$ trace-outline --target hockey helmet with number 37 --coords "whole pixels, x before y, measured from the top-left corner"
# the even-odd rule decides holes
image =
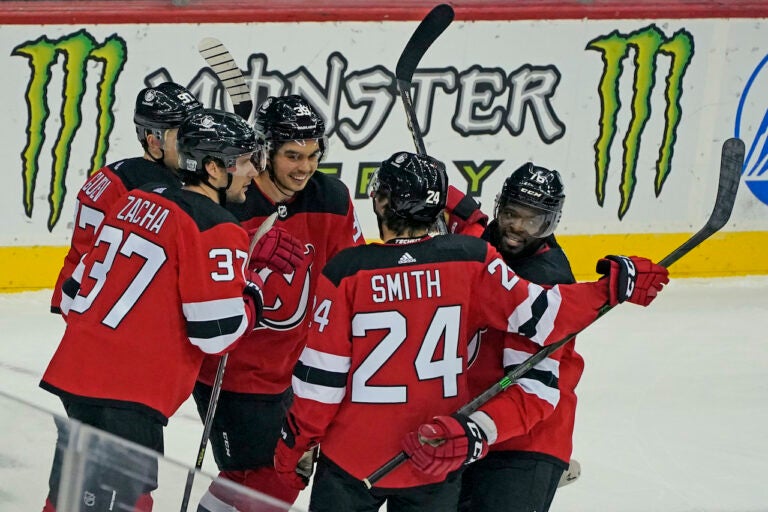
[[[282,143],[292,141],[317,140],[321,152],[320,159],[327,146],[325,135],[325,122],[308,101],[298,94],[281,97],[269,97],[259,106],[255,118],[255,127],[258,149],[255,163],[258,169],[265,169],[267,162]]]
[[[373,197],[378,194],[389,198],[389,208],[399,217],[420,222],[433,222],[446,206],[448,181],[445,165],[432,157],[399,151],[383,162],[380,167],[372,176],[368,186],[369,195]]]
[[[501,191],[496,197],[495,212],[496,219],[505,214],[517,216],[523,224],[523,229],[531,236],[538,238],[543,238],[552,234],[559,223],[565,198],[564,187],[559,172],[540,167],[528,162],[512,173],[505,181]],[[519,209],[515,207],[522,207],[524,211]]]
[[[238,115],[217,109],[204,109],[187,117],[181,124],[177,136],[177,149],[179,156],[179,170],[205,179],[207,173],[203,166],[206,157],[218,160],[229,172],[236,174],[252,170],[250,158],[256,146],[254,132],[250,125]]]

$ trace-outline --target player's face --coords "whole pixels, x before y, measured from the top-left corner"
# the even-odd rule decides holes
[[[226,171],[233,175],[232,182],[226,191],[227,197],[227,201],[233,203],[243,203],[246,198],[246,191],[253,178],[258,174],[251,162],[251,153],[238,156],[234,163],[235,165],[228,167]]]
[[[499,209],[497,217],[500,245],[499,249],[502,254],[517,255],[533,243],[537,242],[540,239],[529,234],[534,230],[534,224],[540,223],[540,212],[518,204],[510,203]]]
[[[178,155],[176,146],[177,138],[178,128],[166,129],[163,136],[163,161],[166,167],[173,169],[178,169]]]
[[[283,143],[272,158],[272,167],[275,180],[280,187],[286,191],[296,193],[305,188],[310,178],[318,168],[321,152],[319,144],[316,138],[298,141],[291,141]]]

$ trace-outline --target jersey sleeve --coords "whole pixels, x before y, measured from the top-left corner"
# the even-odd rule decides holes
[[[348,207],[347,212],[341,224],[335,228],[328,231],[328,236],[332,237],[332,241],[329,244],[329,252],[327,256],[329,261],[332,257],[343,249],[357,245],[363,245],[366,243],[359,220],[358,220],[354,206],[348,192],[347,193],[347,201]]]
[[[313,316],[310,322],[308,341],[294,369],[292,380],[294,399],[291,409],[300,437],[297,442],[310,447],[321,440],[329,424],[335,416],[346,393],[347,382],[352,360],[351,327],[349,320],[350,306],[343,293],[343,283],[338,288],[324,274],[319,279]]]
[[[481,211],[480,206],[472,197],[466,195],[451,185],[448,190],[448,196],[445,210],[446,222],[449,232],[458,234],[462,234],[470,236],[481,237],[488,223],[488,216]]]
[[[245,282],[244,271],[248,256],[248,238],[246,232],[235,223],[221,223],[192,237],[186,228],[177,235],[181,241],[179,264],[179,283],[183,314],[186,320],[188,338],[192,344],[209,354],[220,354],[232,349],[237,341],[246,331],[252,320],[243,297]]]
[[[108,167],[104,167],[88,179],[78,193],[75,205],[75,215],[71,243],[55,285],[51,303],[51,311],[55,313],[61,313],[62,288],[63,284],[72,274],[74,270],[96,239],[96,233],[106,216],[117,201],[126,191],[124,184]]]
[[[489,326],[502,331],[522,335],[540,346],[547,346],[583,329],[596,319],[602,307],[608,303],[609,292],[606,280],[545,287],[523,279],[508,266],[496,249],[489,245],[484,265],[475,281],[475,288],[472,292],[477,299],[473,303],[473,318],[480,322],[471,332]]]
[[[471,416],[482,425],[490,444],[504,441],[510,438],[528,433],[536,424],[550,416],[554,411],[560,400],[559,380],[560,376],[560,360],[564,350],[557,350],[538,363],[508,388],[494,397],[481,407],[478,412],[486,416],[478,416],[476,412]],[[503,353],[501,364],[505,375],[513,371],[536,353],[536,346],[520,335],[505,334]]]

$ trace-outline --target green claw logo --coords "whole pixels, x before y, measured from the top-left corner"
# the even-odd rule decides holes
[[[31,218],[33,207],[33,199],[39,167],[39,157],[46,137],[45,126],[50,114],[48,102],[48,87],[59,58],[63,55],[63,73],[60,118],[60,127],[52,151],[52,174],[49,195],[50,212],[47,225],[50,232],[59,220],[66,191],[65,180],[71,154],[71,144],[82,122],[82,100],[86,89],[87,67],[91,60],[101,63],[102,71],[97,87],[96,116],[97,133],[91,158],[89,176],[105,164],[105,157],[109,144],[108,140],[114,124],[113,109],[115,98],[115,86],[127,60],[127,43],[115,34],[108,37],[100,45],[85,29],[54,40],[43,36],[33,41],[24,42],[13,49],[11,55],[27,58],[31,72],[25,95],[28,113],[28,122],[26,128],[27,142],[22,154],[23,202],[26,215]]]
[[[615,31],[606,36],[601,36],[589,42],[585,48],[602,53],[603,71],[598,88],[601,105],[601,111],[599,136],[595,144],[596,194],[599,206],[603,206],[605,198],[605,187],[610,160],[610,149],[617,131],[617,115],[621,106],[619,83],[630,48],[634,51],[634,63],[633,93],[631,103],[631,116],[623,142],[623,158],[620,188],[621,200],[618,216],[621,220],[629,209],[636,183],[636,169],[643,131],[651,114],[651,98],[656,82],[657,61],[660,54],[671,58],[665,83],[664,96],[664,131],[656,165],[655,190],[657,198],[670,171],[677,131],[682,115],[681,100],[683,78],[694,54],[694,43],[692,35],[683,28],[668,39],[656,25],[652,25],[625,35]]]

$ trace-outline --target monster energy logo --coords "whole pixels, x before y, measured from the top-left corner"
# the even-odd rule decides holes
[[[82,122],[82,101],[86,88],[87,65],[92,59],[103,65],[98,87],[96,103],[97,110],[96,123],[97,133],[91,158],[90,175],[104,165],[106,152],[109,146],[108,141],[114,122],[112,111],[115,99],[114,93],[117,80],[127,60],[127,49],[125,41],[115,34],[108,37],[100,45],[85,29],[54,40],[43,36],[33,41],[27,41],[15,47],[11,54],[28,58],[31,74],[25,94],[28,113],[27,142],[22,154],[23,202],[26,215],[31,218],[33,207],[33,199],[39,167],[39,157],[46,137],[45,125],[50,113],[47,90],[59,58],[63,56],[63,73],[60,116],[61,124],[52,151],[52,174],[49,195],[50,212],[47,225],[50,232],[59,220],[66,191],[65,180],[71,153],[71,143]]]
[[[694,53],[693,39],[690,33],[682,29],[668,39],[656,25],[652,25],[625,35],[615,31],[608,35],[595,38],[587,44],[586,49],[601,52],[604,67],[598,89],[601,102],[600,133],[594,146],[596,157],[596,194],[599,205],[603,206],[605,198],[605,188],[610,160],[610,149],[617,131],[617,115],[621,106],[619,94],[619,81],[630,49],[634,50],[634,64],[633,93],[631,103],[631,116],[623,142],[624,149],[620,187],[621,200],[618,215],[622,219],[630,207],[636,182],[637,161],[643,131],[651,114],[651,95],[655,87],[658,55],[665,55],[671,59],[665,83],[664,96],[665,105],[664,120],[664,131],[656,164],[655,193],[659,195],[670,170],[677,130],[682,115],[681,100],[683,78]]]

